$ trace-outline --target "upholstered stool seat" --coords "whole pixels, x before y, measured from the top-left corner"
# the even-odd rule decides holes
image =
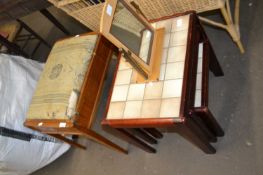
[[[97,133],[92,129],[92,125],[96,118],[97,109],[104,80],[110,61],[117,58],[119,54],[119,52],[117,48],[105,38],[101,35],[96,33],[89,33],[84,35],[73,37],[59,41],[54,45],[51,51],[46,64],[42,73],[30,106],[28,112],[25,124],[28,127],[50,135],[62,140],[70,144],[83,148],[85,147],[63,136],[65,135],[82,135],[123,153],[127,153],[127,151]]]
[[[60,41],[55,44],[51,51],[43,72],[38,83],[37,88],[33,97],[29,110],[27,118],[30,119],[71,119],[76,113],[76,109],[77,101],[79,97],[81,88],[88,68],[97,39],[98,35],[87,35],[85,36],[72,38]]]

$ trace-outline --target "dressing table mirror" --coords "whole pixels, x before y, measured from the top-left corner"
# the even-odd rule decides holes
[[[137,73],[134,78],[137,83],[142,82],[158,80],[160,72],[161,59],[162,53],[162,48],[164,33],[164,29],[154,29],[144,18],[141,14],[135,12],[135,9],[123,0],[108,0],[105,5],[103,10],[100,31],[103,35],[119,48],[122,51],[125,58],[133,67]]]

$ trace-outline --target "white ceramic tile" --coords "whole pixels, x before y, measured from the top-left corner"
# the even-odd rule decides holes
[[[112,95],[111,101],[113,102],[118,101],[126,101],[128,92],[129,85],[115,85],[114,88]]]
[[[198,52],[198,58],[202,58],[203,56],[203,43],[199,43]]]
[[[174,79],[183,78],[184,70],[184,62],[177,62],[173,63],[168,63],[166,67],[165,80]]]
[[[144,96],[145,84],[131,84],[129,88],[128,96],[128,100],[142,100]]]
[[[204,59],[199,58],[198,61],[197,72],[200,73],[202,72],[203,60]]]
[[[124,113],[124,117],[122,118],[140,118],[141,116],[142,101],[127,101],[125,107]]]
[[[201,87],[202,83],[202,74],[200,73],[198,73],[196,79],[196,89],[199,89],[200,90],[202,86]]]
[[[163,99],[161,104],[160,115],[161,118],[172,117],[179,117],[180,106],[181,100],[180,98],[172,98],[168,99]]]
[[[194,106],[197,107],[201,107],[201,90],[196,90],[195,95],[195,102]]]
[[[164,81],[163,92],[162,97],[164,98],[181,97],[182,87],[182,79],[177,79],[175,80],[170,80]]]
[[[160,68],[160,71],[159,80],[164,80],[165,74],[166,64],[162,64]]]
[[[165,28],[165,33],[170,33],[171,32],[172,22],[174,20],[169,19],[171,20],[164,20],[156,23],[156,27],[159,28]]]
[[[144,94],[144,99],[156,99],[161,98],[162,94],[163,85],[163,81],[158,81],[160,82],[151,82],[146,84],[145,95]]]
[[[189,15],[187,15],[185,16],[179,17],[174,19],[172,23],[172,32],[183,30],[187,30],[189,25]]]
[[[132,69],[127,69],[123,70],[117,72],[116,82],[115,80],[115,85],[120,85],[129,84],[130,82],[131,77],[132,73]]]
[[[187,40],[188,30],[181,30],[183,31],[179,31],[172,33],[171,32],[171,37],[170,39],[169,46],[172,47],[180,45],[185,45],[187,44]]]
[[[167,62],[174,62],[181,61],[185,61],[186,51],[186,45],[181,45],[183,46],[170,47],[168,50]]]
[[[165,64],[167,61],[168,49],[166,48],[167,49],[163,49],[162,52],[162,60],[161,64]]]
[[[169,45],[170,38],[171,34],[169,33],[164,35],[164,39],[163,48],[167,48]]]
[[[123,116],[125,106],[125,102],[112,102],[111,104],[110,102],[109,110],[107,115],[107,119],[121,119]]]
[[[144,100],[142,105],[142,109],[141,116],[143,118],[159,118],[160,114],[160,110],[161,100],[157,99],[159,100]]]

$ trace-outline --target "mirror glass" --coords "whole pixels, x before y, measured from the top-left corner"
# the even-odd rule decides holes
[[[151,49],[152,37],[153,36],[151,31],[137,18],[119,1],[118,0],[115,12],[113,18],[112,24],[110,29],[110,33],[115,37],[131,51],[144,61],[147,64],[149,64],[150,60]]]

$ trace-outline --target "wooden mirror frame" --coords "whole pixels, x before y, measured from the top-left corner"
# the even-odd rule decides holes
[[[101,18],[100,31],[103,35],[120,49],[122,49],[127,53],[131,53],[130,55],[130,59],[142,70],[144,74],[137,69],[138,74],[136,80],[137,78],[137,82],[141,82],[158,80],[160,72],[161,59],[162,55],[162,50],[164,34],[164,28],[158,29],[157,30],[153,28],[149,22],[144,18],[142,14],[136,13],[136,10],[130,5],[123,0],[107,0],[103,9],[102,17]],[[149,64],[148,64],[142,60],[139,56],[134,53],[127,47],[115,37],[110,33],[112,22],[114,17],[115,11],[118,1],[119,1],[148,29],[152,32],[151,47],[150,45],[151,51],[149,51],[150,56],[149,61],[150,59]]]

